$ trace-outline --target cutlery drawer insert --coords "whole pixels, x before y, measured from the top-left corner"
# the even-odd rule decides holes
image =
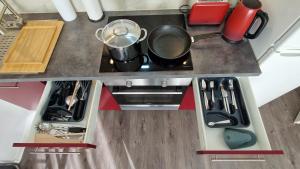
[[[45,108],[43,112],[42,120],[46,122],[79,122],[84,118],[88,100],[89,92],[90,94],[91,81],[53,81],[52,84],[52,88],[50,93],[48,102],[45,104]]]
[[[203,78],[199,79],[200,91],[200,97],[203,113],[204,119],[207,126],[212,128],[237,127],[246,127],[250,125],[249,117],[248,114],[241,91],[239,83],[237,79],[232,77],[228,77],[224,78]]]

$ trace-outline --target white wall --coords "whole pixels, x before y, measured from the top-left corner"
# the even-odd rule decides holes
[[[167,9],[177,9],[183,4],[191,4],[197,0],[100,0],[102,4],[105,11],[116,11],[139,10],[146,10]],[[20,13],[38,13],[57,12],[51,0],[6,0]],[[77,11],[81,12],[85,10],[81,2],[82,0],[71,0]]]

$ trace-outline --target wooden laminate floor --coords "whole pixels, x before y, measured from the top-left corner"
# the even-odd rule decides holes
[[[194,153],[199,147],[199,142],[195,112],[191,111],[127,111],[121,112],[111,111],[99,112],[96,135],[97,150],[86,150],[80,155],[30,155],[26,152],[20,165],[22,169],[116,169],[300,169],[300,125],[293,125],[293,121],[300,109],[300,88],[297,89],[261,107],[260,109],[270,141],[273,149],[284,149],[285,155],[281,156],[270,156],[266,157],[266,162],[221,162],[213,163],[202,156],[198,156]]]

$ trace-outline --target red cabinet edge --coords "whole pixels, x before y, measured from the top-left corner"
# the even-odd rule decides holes
[[[206,154],[219,155],[252,155],[250,154],[255,155],[259,154],[262,155],[282,155],[285,153],[281,150],[201,150],[196,152],[198,153],[196,154],[202,154],[202,155]]]
[[[0,99],[11,103],[24,108],[28,110],[35,110],[39,103],[41,97],[44,91],[45,85],[44,83],[37,81],[33,82],[27,82],[7,83],[0,83],[0,86],[7,86],[4,88],[0,88]]]
[[[101,95],[100,97],[99,108],[97,109],[102,110],[121,110],[120,106],[115,99],[112,94],[110,90],[104,85],[102,87]]]
[[[97,146],[92,144],[78,143],[13,143],[13,147],[23,147],[34,148],[39,147],[56,148],[91,148],[95,149],[96,147]]]
[[[195,101],[194,97],[193,88],[191,84],[190,87],[189,85],[185,92],[183,98],[179,107],[179,110],[195,110]]]

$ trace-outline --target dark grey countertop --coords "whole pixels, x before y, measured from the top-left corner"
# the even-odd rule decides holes
[[[70,22],[66,22],[57,43],[52,56],[45,73],[30,75],[0,75],[0,82],[11,81],[36,81],[59,80],[70,80],[99,79],[108,80],[112,78],[127,78],[174,77],[179,77],[228,76],[254,76],[260,74],[260,69],[258,63],[250,45],[248,41],[238,44],[231,44],[227,43],[220,37],[200,41],[192,45],[191,52],[194,71],[173,71],[151,72],[138,72],[106,73],[99,73],[99,70],[103,44],[95,38],[94,33],[97,28],[106,26],[108,16],[117,15],[134,15],[167,14],[178,13],[178,10],[164,10],[162,11],[138,11],[116,12],[105,12],[106,16],[102,21],[95,23],[89,21],[85,13],[78,13],[78,18],[74,21]],[[187,28],[190,35],[195,35],[201,33],[215,31],[221,28],[214,26],[196,26]],[[61,19],[58,14],[26,14],[23,19]]]

